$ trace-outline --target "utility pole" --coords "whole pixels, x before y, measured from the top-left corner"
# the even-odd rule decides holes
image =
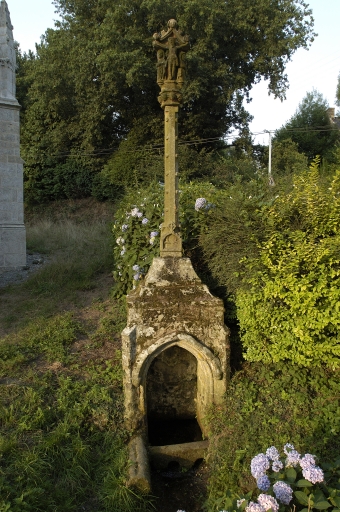
[[[275,183],[272,174],[272,132],[268,130],[265,130],[266,133],[268,133],[269,139],[269,152],[268,171],[268,182],[270,186],[275,186]]]

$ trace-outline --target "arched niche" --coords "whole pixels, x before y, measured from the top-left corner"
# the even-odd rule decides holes
[[[151,345],[137,356],[134,367],[132,371],[132,384],[139,389],[139,405],[140,413],[147,418],[147,378],[150,367],[155,359],[163,352],[173,347],[178,347],[190,353],[195,357],[197,364],[197,377],[196,412],[197,420],[204,435],[207,434],[203,421],[207,408],[215,402],[219,400],[219,384],[222,378],[222,373],[220,361],[207,347],[188,334],[173,334],[157,340]]]
[[[192,353],[177,345],[172,345],[155,357],[149,367],[146,380],[146,389],[145,393],[146,403],[147,432],[149,444],[153,446],[160,446],[200,441],[202,440],[202,433],[197,420],[197,359]]]

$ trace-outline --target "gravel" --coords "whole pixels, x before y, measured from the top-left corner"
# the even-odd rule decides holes
[[[27,254],[26,266],[22,268],[0,268],[0,288],[4,288],[9,285],[14,284],[20,283],[26,280],[35,272],[41,269],[43,265],[47,263],[48,259],[44,256],[38,253],[32,254]]]

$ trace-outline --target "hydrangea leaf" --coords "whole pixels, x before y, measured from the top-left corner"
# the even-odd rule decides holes
[[[309,505],[309,501],[308,497],[304,492],[300,491],[295,491],[294,494],[296,497],[299,503],[303,505]]]
[[[294,482],[296,478],[297,474],[297,473],[294,468],[291,467],[286,470],[286,477],[289,482],[290,483]]]
[[[301,479],[297,481],[296,484],[297,487],[312,487],[313,485],[312,483],[305,479]]]

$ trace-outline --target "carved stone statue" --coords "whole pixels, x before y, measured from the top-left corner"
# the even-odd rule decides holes
[[[185,74],[186,64],[185,60],[186,54],[184,51],[181,51],[179,55],[179,67],[177,75],[177,81],[180,82],[184,82],[185,78]]]
[[[164,51],[161,49],[157,51],[157,82],[163,82],[165,78],[166,74],[166,68],[167,62],[164,55]]]
[[[182,31],[178,29],[176,20],[172,19],[168,21],[168,30],[164,30],[160,33],[153,34],[153,45],[157,52],[157,82],[161,88],[161,92],[159,98],[160,103],[163,108],[167,105],[173,106],[181,104],[182,99],[182,95],[180,91],[184,81],[185,75],[185,56],[186,52],[189,48],[189,40],[188,36],[184,35]]]

